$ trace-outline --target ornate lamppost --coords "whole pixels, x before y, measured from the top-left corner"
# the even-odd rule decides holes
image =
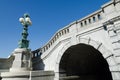
[[[2,72],[1,74],[2,80],[45,80],[49,78],[49,80],[53,80],[54,76],[54,72],[52,71],[32,71],[31,55],[31,51],[32,50],[28,49],[29,45],[29,40],[27,40],[28,32],[28,25],[29,27],[32,23],[30,19],[30,16],[27,14],[23,14],[25,15],[21,18],[19,20],[23,26],[22,38],[19,42],[19,47],[15,49],[12,53],[12,58],[10,58],[14,60],[13,61],[11,67],[8,72]]]
[[[28,14],[24,14],[24,16],[20,18],[19,19],[20,22],[23,26],[22,38],[19,42],[19,48],[28,48],[29,46],[29,40],[27,40],[28,32],[28,26],[32,25],[32,23],[30,19],[30,16]]]
[[[32,50],[28,49],[29,45],[29,40],[27,40],[28,34],[28,28],[32,23],[30,19],[30,16],[28,14],[24,14],[24,16],[20,18],[19,19],[20,23],[23,25],[22,38],[19,42],[18,44],[19,44],[18,48],[17,48],[13,51],[13,55],[15,58],[13,62],[12,67],[11,66],[10,71],[20,71],[31,70],[32,69],[31,62],[31,51]]]

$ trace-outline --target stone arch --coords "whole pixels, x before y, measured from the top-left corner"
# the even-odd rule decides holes
[[[101,53],[102,53],[103,56],[106,60],[109,66],[116,65],[116,63],[113,56],[112,52],[107,49],[102,43],[95,41],[89,38],[90,39],[82,38],[78,41],[78,43],[74,45],[80,44],[83,43],[81,44],[86,44],[92,46],[93,47]],[[68,44],[67,42],[63,48],[62,48],[58,54],[58,58],[57,59],[55,69],[55,80],[58,80],[59,76],[59,67],[60,61],[62,57],[62,56],[64,53],[69,47],[74,46],[70,44],[70,42],[68,42]],[[111,71],[110,67],[109,68]]]

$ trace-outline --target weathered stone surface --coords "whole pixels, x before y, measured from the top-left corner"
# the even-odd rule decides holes
[[[54,76],[54,72],[52,71],[23,71],[19,72],[21,71],[17,72],[18,71],[14,72],[5,72],[1,74],[2,78],[2,80],[53,80]]]

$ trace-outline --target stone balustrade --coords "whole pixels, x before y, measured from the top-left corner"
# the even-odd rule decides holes
[[[99,10],[83,18],[72,23],[60,30],[56,33],[55,34],[48,42],[47,44],[40,49],[41,50],[37,52],[33,52],[33,57],[35,57],[39,56],[39,52],[42,53],[46,52],[59,38],[69,33],[70,33],[70,32],[69,28],[73,25],[77,23],[78,24],[81,24],[79,25],[80,27],[80,28],[88,25],[96,22],[102,19],[103,16],[102,15],[103,12],[101,11],[103,10]]]
[[[78,24],[80,24],[80,27],[83,27],[91,24],[101,20],[103,17],[102,13],[104,12],[101,10],[99,10],[95,12],[94,13],[87,16],[77,21]]]
[[[47,51],[59,38],[69,33],[70,33],[70,27],[75,24],[79,24],[80,28],[84,27],[91,24],[96,22],[102,19],[103,18],[102,13],[103,13],[102,10],[99,10],[85,17],[70,24],[65,27],[57,32],[58,33],[55,33],[53,37],[49,40],[47,44],[40,49],[40,51],[38,48],[37,52],[33,52],[33,57],[35,57],[39,56],[39,53],[43,53]]]

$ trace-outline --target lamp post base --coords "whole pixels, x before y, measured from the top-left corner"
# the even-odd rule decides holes
[[[32,69],[31,62],[31,54],[30,49],[22,48],[18,48],[13,51],[13,55],[15,58],[13,62],[11,69],[10,67],[10,72],[15,72],[24,71],[28,71]]]

